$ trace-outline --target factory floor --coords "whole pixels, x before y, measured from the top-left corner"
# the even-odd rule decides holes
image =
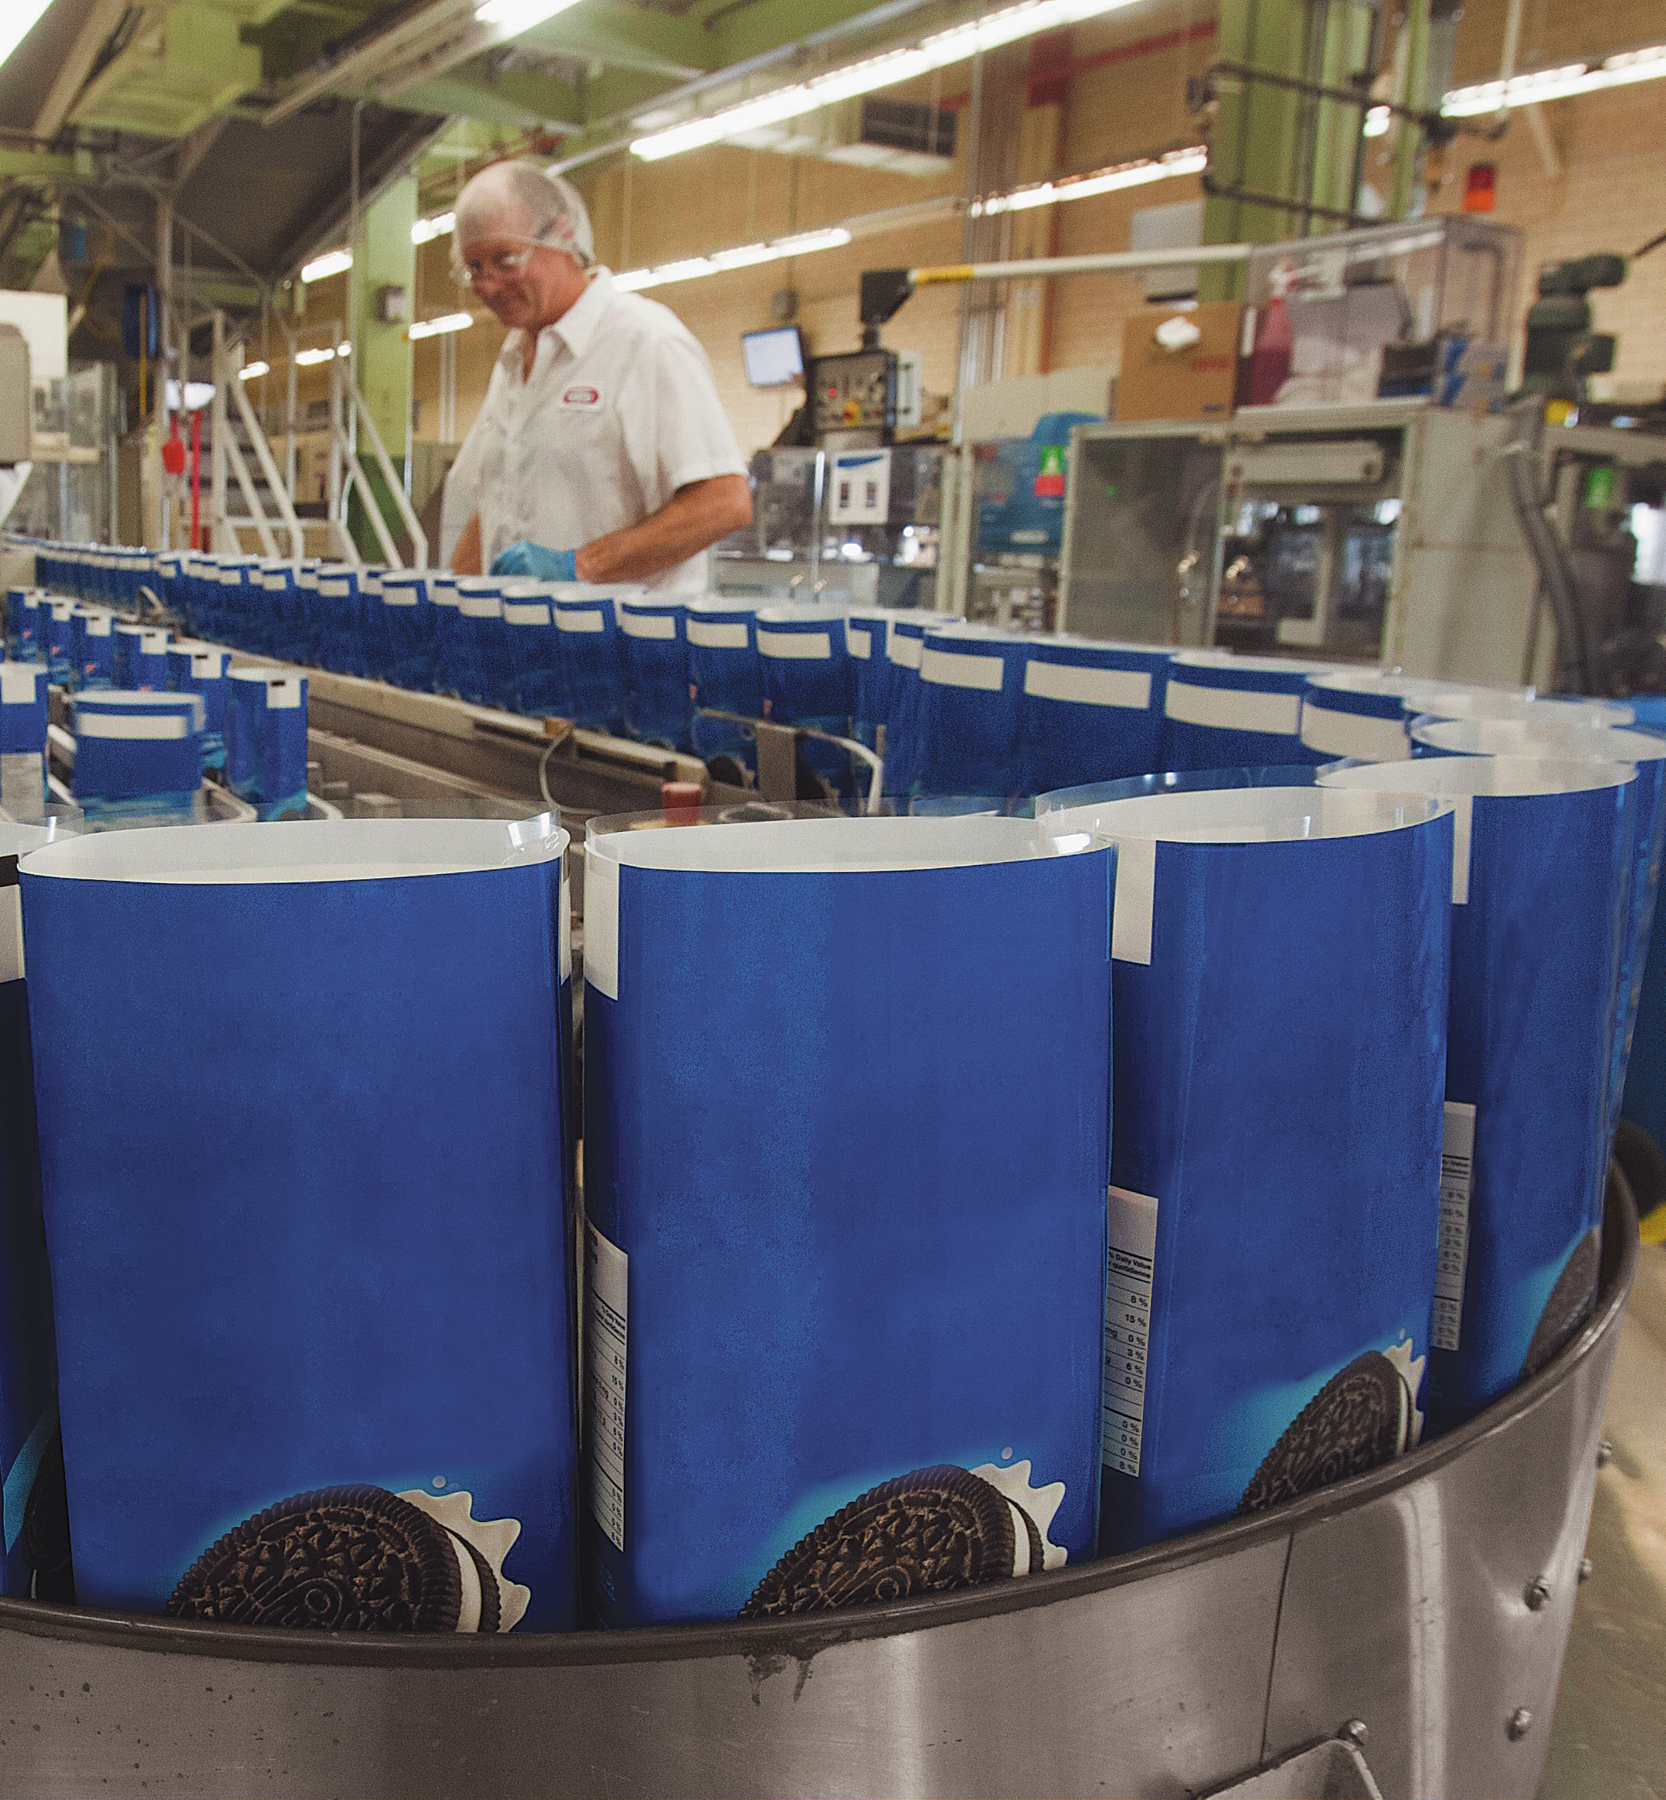
[[[1539,1800],[1666,1800],[1666,1245],[1644,1243],[1605,1414],[1604,1434],[1615,1454],[1599,1474],[1587,1549],[1593,1572],[1580,1590]]]

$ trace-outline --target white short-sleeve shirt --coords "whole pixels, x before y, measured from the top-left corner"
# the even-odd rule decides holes
[[[475,486],[482,538],[482,568],[519,538],[553,549],[575,549],[603,535],[638,523],[664,506],[678,489],[697,481],[748,471],[720,401],[706,355],[696,339],[668,308],[643,296],[618,290],[606,268],[596,270],[582,295],[561,319],[539,332],[531,373],[522,380],[524,333],[510,332],[458,462]],[[641,584],[660,592],[706,587],[706,556],[701,554]]]

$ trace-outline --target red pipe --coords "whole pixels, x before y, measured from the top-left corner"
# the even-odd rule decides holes
[[[192,550],[202,550],[200,522],[200,490],[201,456],[200,408],[191,412],[191,514],[190,539]]]

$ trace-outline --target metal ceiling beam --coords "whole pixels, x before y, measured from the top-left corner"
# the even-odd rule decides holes
[[[523,70],[506,70],[489,78],[466,71],[455,71],[422,83],[402,95],[402,103],[428,112],[443,113],[519,128],[538,126],[570,134],[579,131],[583,104],[578,88],[569,83],[553,81]]]
[[[879,27],[898,14],[899,8],[874,5],[873,0],[754,0],[739,6],[731,1],[707,10],[713,23],[703,30],[718,54],[707,66],[721,69],[782,47],[797,44],[858,23]]]
[[[95,0],[93,7],[62,63],[33,122],[34,135],[43,138],[52,138],[64,124],[91,71],[99,53],[128,10],[128,0]]]
[[[173,186],[177,189],[182,188],[212,149],[229,122],[229,115],[221,114],[196,129],[179,144],[173,172]]]
[[[672,15],[596,2],[580,11],[560,14],[545,25],[522,34],[517,42],[530,50],[681,81],[709,72],[715,45],[698,30]],[[459,34],[372,85],[371,93],[385,103],[397,102],[422,83],[467,62],[505,41],[501,29],[472,22]]]
[[[635,114],[680,106],[718,89],[728,88],[752,75],[801,61],[805,53],[828,48],[852,38],[866,39],[881,28],[912,18],[923,10],[942,7],[944,0],[882,0],[876,5],[856,0],[759,0],[755,11],[763,17],[731,26],[714,28],[719,56],[711,72],[659,93],[650,102],[632,98],[617,106],[598,104],[588,110],[585,133],[574,145],[564,147],[560,168],[574,168],[624,150],[636,133],[632,122]],[[729,54],[739,43],[763,40],[767,45],[734,61]],[[896,39],[861,47],[874,52],[896,46]]]
[[[14,179],[54,183],[85,177],[93,171],[92,160],[83,153],[65,153],[30,146],[0,142],[0,179]]]
[[[409,132],[403,132],[362,169],[361,211],[371,205],[391,182],[420,161],[449,127],[450,120],[417,124]],[[306,260],[325,249],[341,246],[347,235],[351,209],[350,195],[342,191],[334,204],[313,219],[287,243],[274,249],[270,264],[276,279],[292,276]]]

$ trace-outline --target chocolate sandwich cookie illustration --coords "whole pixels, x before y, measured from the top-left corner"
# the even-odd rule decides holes
[[[399,1495],[369,1484],[315,1490],[280,1501],[244,1521],[206,1550],[182,1578],[166,1606],[169,1616],[185,1619],[345,1631],[484,1633],[508,1630],[525,1612],[529,1590],[503,1578],[501,1561],[521,1529],[515,1520],[474,1521],[468,1493],[431,1496],[418,1489]]]
[[[1527,1350],[1522,1369],[1522,1379],[1537,1373],[1574,1335],[1593,1309],[1600,1271],[1600,1233],[1594,1228],[1579,1240],[1553,1286]]]
[[[1415,1403],[1426,1359],[1412,1357],[1412,1345],[1407,1341],[1385,1352],[1365,1351],[1330,1379],[1288,1426],[1262,1462],[1236,1508],[1240,1514],[1263,1510],[1380,1465],[1417,1444],[1423,1421]]]
[[[1067,1553],[1046,1536],[1065,1493],[1063,1482],[1031,1488],[1028,1461],[1005,1466],[983,1465],[973,1471],[949,1464],[922,1468],[876,1486],[845,1505],[797,1543],[758,1584],[740,1617],[784,1616],[947,1591],[1062,1566]]]

